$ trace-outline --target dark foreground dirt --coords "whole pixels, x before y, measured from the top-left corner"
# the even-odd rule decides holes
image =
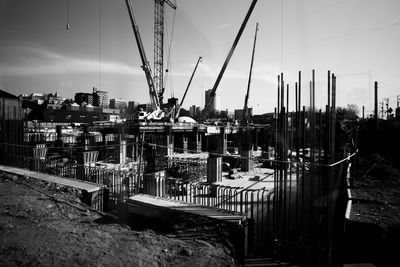
[[[95,211],[89,210],[87,206],[80,201],[78,191],[41,182],[25,177],[21,177],[0,173],[0,266],[236,266],[235,262],[224,247],[202,240],[184,240],[163,236],[151,231],[133,231],[129,227],[110,222]]]
[[[353,199],[352,214],[351,219],[356,221],[372,223],[384,226],[400,224],[400,170],[389,161],[385,159],[379,154],[374,154],[360,158],[358,173],[354,180],[353,187],[351,190]]]

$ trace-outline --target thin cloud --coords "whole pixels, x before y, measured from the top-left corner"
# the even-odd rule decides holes
[[[18,46],[14,47],[10,47],[2,48],[0,54],[1,63],[0,64],[0,73],[4,76],[18,76],[64,74],[75,74],[94,73],[99,72],[99,64],[98,60],[85,58],[80,58],[63,55],[53,51],[46,50],[41,48],[28,46]],[[122,62],[102,61],[100,66],[102,74],[103,73],[126,75],[143,75],[143,71],[138,68],[130,66]]]
[[[231,24],[227,23],[225,24],[219,25],[218,28],[221,29],[229,27]]]

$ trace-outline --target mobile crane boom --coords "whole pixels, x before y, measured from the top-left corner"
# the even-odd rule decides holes
[[[247,88],[247,92],[245,97],[245,101],[244,105],[242,122],[245,124],[247,123],[248,119],[248,103],[250,87],[251,79],[252,75],[252,71],[254,59],[255,49],[257,36],[258,28],[258,23],[256,23],[256,27],[254,39],[252,54],[251,62],[250,67],[248,83]]]
[[[253,0],[247,13],[236,37],[231,48],[225,61],[216,80],[212,89],[208,103],[205,103],[205,105],[204,109],[202,113],[202,118],[204,119],[208,114],[210,112],[211,106],[214,100],[216,93],[217,88],[221,80],[227,66],[239,41],[241,36],[250,16],[251,15],[256,3],[257,3],[257,0]]]
[[[130,19],[139,51],[142,63],[142,68],[145,73],[147,83],[149,88],[149,92],[151,104],[153,110],[160,110],[160,104],[156,89],[155,89],[151,68],[146,56],[142,41],[138,27],[135,20],[132,3],[131,4],[131,0],[125,0],[126,3],[130,18]]]
[[[187,86],[183,96],[179,105],[177,111],[175,115],[175,119],[178,119],[180,110],[184,101],[185,98],[188,90],[190,86],[191,82],[196,71],[199,63],[201,62],[202,58],[201,56],[199,57],[192,74],[190,78]]]

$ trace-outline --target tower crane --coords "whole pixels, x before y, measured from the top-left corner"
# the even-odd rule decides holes
[[[164,7],[166,2],[171,8],[176,9],[176,5],[169,0],[154,0],[154,5],[155,3],[154,10],[154,83],[155,89],[158,95],[158,99],[161,106],[163,103],[163,96],[165,88],[163,82],[163,65],[164,57],[163,59],[164,51]]]
[[[164,89],[163,82],[163,62],[164,40],[164,3],[166,3],[174,9],[176,9],[176,5],[168,0],[154,0],[155,5],[154,24],[154,74],[152,73],[151,68],[146,56],[138,27],[135,20],[132,3],[131,0],[125,0],[126,3],[135,37],[139,51],[142,63],[142,68],[145,73],[147,83],[149,88],[149,92],[152,109],[153,110],[149,115],[142,111],[138,118],[145,119],[150,119],[159,120],[163,119],[165,115],[162,109]]]
[[[159,120],[164,117],[163,111],[161,110],[161,106],[159,101],[158,94],[155,87],[151,69],[150,65],[147,59],[138,27],[135,20],[133,8],[131,0],[125,0],[126,3],[135,37],[139,52],[142,63],[142,68],[145,73],[147,83],[149,88],[149,92],[152,109],[152,112],[149,114],[138,114],[143,119],[154,119]]]

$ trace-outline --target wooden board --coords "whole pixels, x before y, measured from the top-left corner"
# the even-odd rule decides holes
[[[245,215],[237,212],[231,212],[214,208],[202,206],[197,204],[194,204],[168,199],[146,195],[139,194],[133,196],[128,199],[128,210],[130,205],[136,209],[140,207],[146,210],[153,210],[153,211],[158,209],[163,210],[170,210],[171,212],[186,213],[190,213],[211,218],[228,221],[233,221],[239,224],[244,223],[247,219]]]
[[[0,171],[2,171],[18,175],[32,177],[30,178],[35,178],[40,180],[57,184],[78,189],[87,191],[89,193],[95,192],[100,190],[103,186],[92,183],[71,179],[59,177],[52,175],[31,171],[19,168],[12,167],[0,165]]]

